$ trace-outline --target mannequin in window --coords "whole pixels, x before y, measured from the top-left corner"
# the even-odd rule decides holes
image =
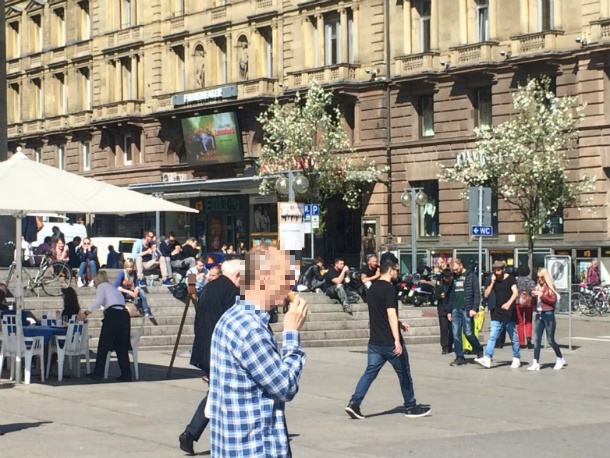
[[[434,236],[438,235],[437,221],[435,217],[437,212],[437,206],[436,202],[434,198],[430,198],[427,203],[423,208],[424,224],[424,232],[426,236]]]

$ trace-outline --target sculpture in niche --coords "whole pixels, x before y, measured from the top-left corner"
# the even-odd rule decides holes
[[[194,73],[196,85],[201,88],[205,87],[205,54],[203,46],[200,44],[195,47],[194,56]]]
[[[239,75],[241,80],[248,80],[248,42],[245,36],[241,36],[238,41],[239,59]]]

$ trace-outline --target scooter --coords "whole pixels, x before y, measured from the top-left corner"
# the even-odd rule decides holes
[[[399,287],[399,299],[405,305],[410,303],[416,307],[433,305],[434,299],[434,287],[435,283],[431,279],[430,275],[426,273],[423,275],[418,274],[410,275],[408,274],[404,276]]]

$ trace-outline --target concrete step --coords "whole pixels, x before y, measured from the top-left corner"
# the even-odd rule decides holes
[[[368,338],[348,338],[346,339],[335,339],[313,340],[302,341],[303,347],[355,347],[356,352],[358,347],[362,347],[358,350],[365,351],[368,344]],[[429,344],[433,343],[435,344],[439,342],[439,336],[425,336],[409,337],[405,336],[404,338],[407,346],[417,344]]]

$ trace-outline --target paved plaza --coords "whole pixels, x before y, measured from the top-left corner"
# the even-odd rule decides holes
[[[439,345],[416,345],[409,349],[418,402],[432,404],[433,412],[429,418],[406,419],[400,409],[401,399],[396,377],[389,366],[383,369],[362,405],[366,420],[350,420],[343,410],[366,363],[365,348],[307,348],[308,358],[297,397],[288,407],[288,423],[294,457],[326,457],[607,457],[610,444],[610,320],[604,319],[574,322],[574,352],[564,351],[568,366],[562,371],[553,371],[554,354],[549,350],[542,350],[543,371],[536,373],[527,372],[524,365],[532,359],[532,350],[525,350],[521,370],[510,370],[510,348],[497,351],[494,362],[498,367],[488,371],[473,364],[455,368],[448,365],[453,356],[441,356]],[[122,457],[126,456],[177,457],[185,455],[178,449],[178,437],[201,398],[204,388],[198,372],[188,367],[188,357],[178,357],[172,380],[165,377],[170,354],[158,352],[140,352],[141,381],[136,383],[112,383],[90,384],[78,379],[59,384],[53,378],[50,383],[16,387],[5,381],[0,390],[0,421],[6,434],[0,438],[0,457]],[[567,344],[567,320],[559,319],[557,340],[561,344]],[[209,435],[207,430],[195,449],[202,456],[209,455]],[[118,369],[113,361],[112,375],[117,376]]]

